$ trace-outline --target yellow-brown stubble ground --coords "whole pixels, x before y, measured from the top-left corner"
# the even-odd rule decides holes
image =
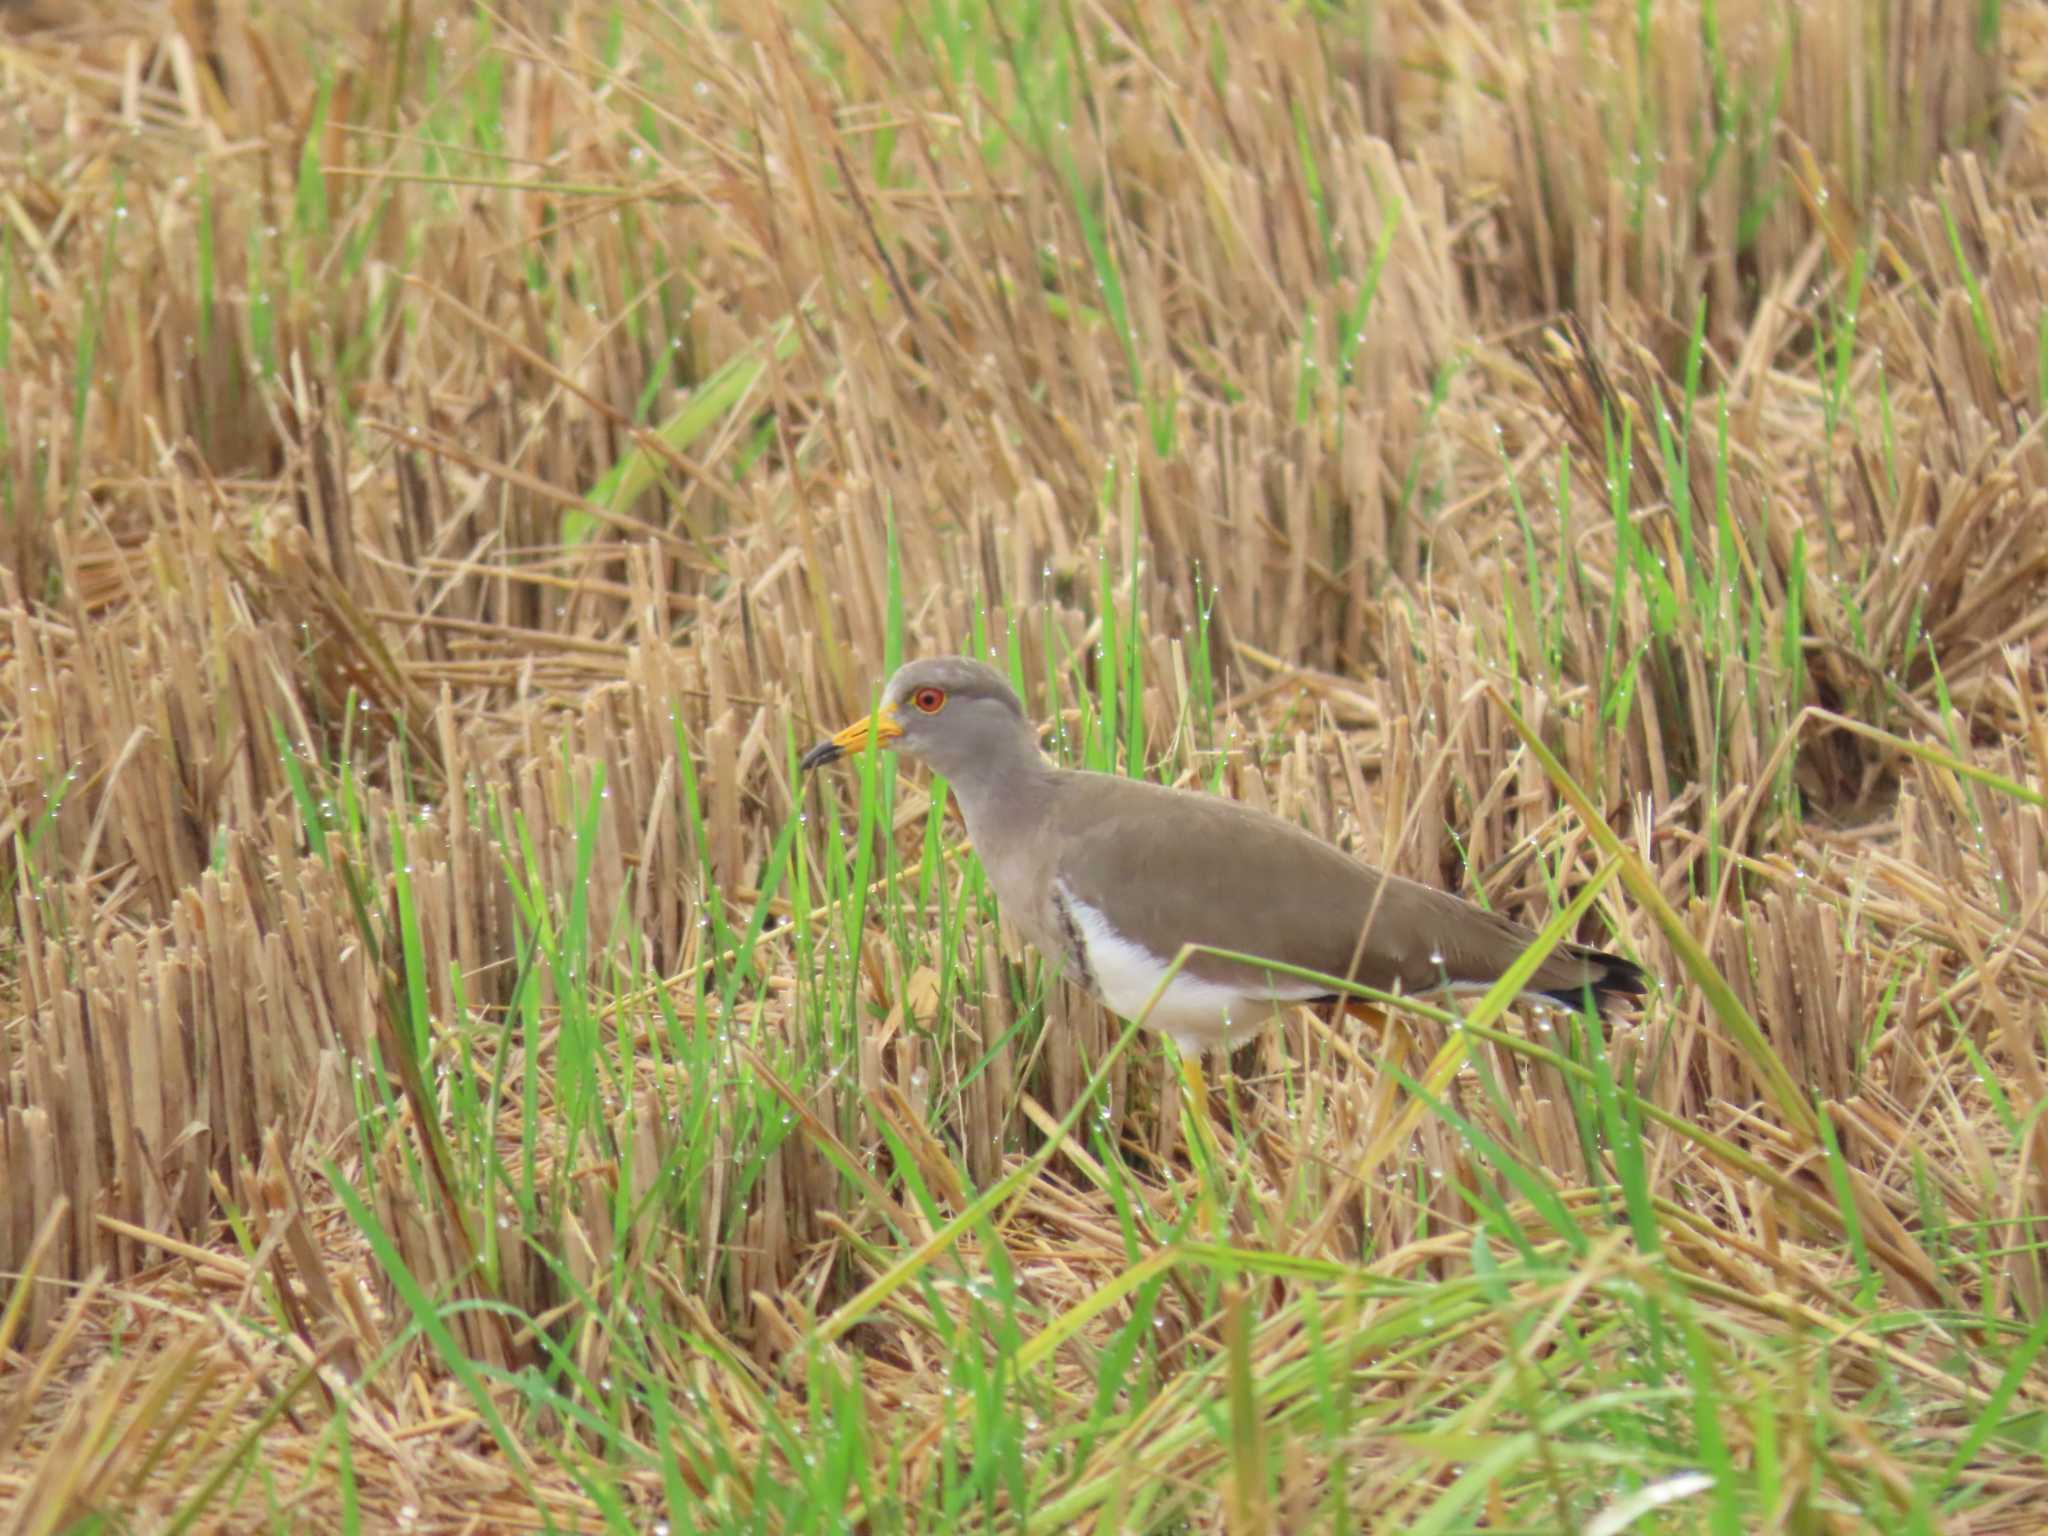
[[[12,1529],[627,1528],[812,1529],[769,1499],[832,1381],[872,1426],[838,1517],[866,1529],[1577,1528],[1653,1484],[1673,1494],[1632,1529],[1713,1528],[1657,1447],[1574,1439],[1573,1406],[1643,1386],[1630,1298],[1685,1309],[1670,1382],[1747,1489],[1750,1529],[2038,1530],[2047,1203],[2048,733],[2048,139],[2041,12],[1925,3],[1193,8],[1158,0],[1016,12],[850,4],[719,17],[689,6],[330,9],[10,3],[0,30],[0,877],[0,1524]],[[1602,1066],[1644,1112],[1606,1122],[1555,1023],[1289,1022],[1232,1063],[1215,1241],[1204,1243],[1168,1068],[1147,1036],[1127,1046],[1062,1146],[1047,1146],[1120,1031],[1019,952],[908,774],[871,835],[860,961],[846,958],[863,776],[798,779],[791,749],[864,709],[889,654],[962,649],[986,633],[1084,757],[1113,672],[1128,768],[1218,788],[1538,924],[1603,877],[1577,936],[1635,955],[1660,985],[1607,1035]],[[974,1432],[957,1337],[1001,1305],[1023,1331],[994,1390],[1030,1484],[945,1513]],[[1101,1372],[1143,1305],[1142,1393],[1103,1393]],[[1505,1220],[1532,1246],[1494,1290],[1475,1248]]]

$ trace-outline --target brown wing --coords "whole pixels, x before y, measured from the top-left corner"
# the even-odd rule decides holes
[[[1219,797],[1093,774],[1065,777],[1054,867],[1073,895],[1115,918],[1123,934],[1164,957],[1192,944],[1259,956],[1322,974],[1349,977],[1382,990],[1425,991],[1446,983],[1491,983],[1534,938],[1532,930],[1442,891],[1373,869],[1279,818]],[[1625,991],[1636,973],[1630,963],[1575,946],[1552,952],[1529,988],[1575,1001],[1583,987]],[[1197,955],[1188,969],[1208,979],[1246,985],[1252,978],[1244,967]]]

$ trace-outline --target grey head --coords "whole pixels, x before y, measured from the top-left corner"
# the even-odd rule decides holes
[[[808,750],[801,762],[805,771],[865,749],[870,740],[913,754],[965,791],[1000,782],[1010,774],[1035,772],[1046,766],[1037,746],[1036,733],[1016,693],[997,669],[969,657],[922,658],[902,665],[886,684],[877,710]]]

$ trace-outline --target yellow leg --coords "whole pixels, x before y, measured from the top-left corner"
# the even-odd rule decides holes
[[[1208,1086],[1200,1054],[1185,1050],[1180,1057],[1185,1108],[1190,1116],[1189,1132],[1191,1141],[1198,1138],[1203,1142],[1205,1153],[1214,1145],[1209,1113]]]
[[[1214,1238],[1220,1237],[1215,1199],[1215,1182],[1220,1176],[1220,1162],[1217,1155],[1217,1143],[1210,1115],[1207,1083],[1199,1051],[1190,1046],[1180,1050],[1184,1111],[1193,1169],[1197,1180],[1201,1226],[1205,1235]]]

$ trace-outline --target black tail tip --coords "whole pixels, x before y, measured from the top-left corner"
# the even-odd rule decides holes
[[[1584,950],[1577,957],[1604,968],[1600,974],[1577,988],[1560,988],[1543,994],[1567,1008],[1576,1010],[1590,1003],[1596,1013],[1604,1013],[1604,1004],[1622,999],[1641,997],[1648,993],[1648,977],[1642,967],[1627,959],[1600,951]]]

